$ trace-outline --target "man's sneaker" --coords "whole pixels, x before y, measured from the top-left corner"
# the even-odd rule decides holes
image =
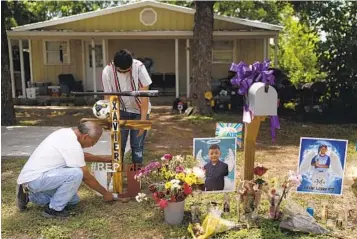
[[[64,210],[60,211],[57,211],[48,207],[50,206],[48,204],[45,208],[43,213],[42,214],[44,217],[49,218],[64,218],[69,216],[70,215],[68,211]]]
[[[23,186],[20,184],[21,185],[17,185],[16,190],[16,201],[17,207],[18,207],[20,211],[24,211],[27,207],[27,205],[29,201],[28,195],[24,190]]]

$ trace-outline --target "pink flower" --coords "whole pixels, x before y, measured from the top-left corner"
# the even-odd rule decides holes
[[[159,204],[160,208],[163,209],[168,206],[168,201],[164,199],[160,199]]]
[[[169,161],[174,157],[170,154],[165,154],[161,159],[161,160],[165,161]]]
[[[176,169],[176,173],[179,173],[184,172],[184,167],[182,166],[177,166]]]
[[[288,180],[290,185],[292,186],[299,187],[302,181],[302,177],[299,173],[295,173],[291,171],[289,171],[289,176]]]

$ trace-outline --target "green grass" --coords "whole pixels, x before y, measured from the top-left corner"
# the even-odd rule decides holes
[[[27,212],[19,213],[15,206],[15,193],[16,179],[26,160],[13,158],[2,160],[2,178],[2,196],[1,229],[3,238],[156,238],[190,238],[187,229],[190,216],[190,206],[195,201],[200,201],[203,205],[202,209],[205,210],[205,203],[212,200],[219,202],[223,202],[223,194],[202,195],[200,200],[191,197],[186,200],[186,210],[184,224],[179,226],[170,226],[165,224],[163,220],[163,212],[152,206],[145,206],[133,201],[126,204],[118,202],[106,203],[98,196],[84,185],[80,187],[79,193],[81,200],[80,204],[73,211],[74,215],[65,220],[45,219],[41,216],[42,208],[30,204]],[[308,124],[289,121],[281,119],[281,128],[278,132],[276,144],[271,143],[268,120],[262,123],[258,139],[260,145],[257,153],[262,160],[268,157],[280,158],[285,155],[271,155],[272,150],[277,147],[287,147],[294,148],[296,153],[299,144],[299,140],[301,136],[343,139],[349,139],[347,166],[357,165],[357,154],[355,150],[356,131],[357,125],[328,125]],[[259,228],[245,229],[237,231],[231,231],[216,236],[215,238],[247,238],[251,239],[258,238],[270,239],[291,238],[328,238],[321,236],[316,236],[300,233],[294,233],[279,229],[279,223],[272,220],[262,219]],[[357,200],[345,196],[351,194],[350,189],[345,186],[344,191],[344,197],[335,197],[329,196],[292,194],[291,198],[301,205],[306,206],[308,200],[314,200],[317,205],[324,200],[328,200],[331,205],[335,203],[342,205],[344,201],[348,205],[353,206]],[[207,123],[212,124],[219,121],[230,122],[242,122],[233,115],[216,115],[212,117],[178,117],[174,120],[186,120],[197,126]],[[344,231],[339,234],[339,238],[353,238],[357,231]],[[260,216],[267,216],[268,202],[263,200],[260,210]],[[157,155],[153,150],[145,153],[146,159],[159,159],[161,155]],[[232,202],[230,219],[235,220],[236,208],[232,195]],[[242,168],[242,151],[238,152],[238,168]],[[211,132],[214,134],[214,127]]]
[[[186,230],[188,225],[189,217],[189,209],[193,202],[198,200],[191,197],[186,200],[186,208],[185,223],[180,226],[170,226],[163,223],[163,213],[151,205],[145,206],[134,201],[124,204],[119,202],[109,203],[104,202],[85,186],[81,186],[79,193],[82,202],[71,212],[75,214],[68,219],[61,220],[55,219],[45,219],[41,216],[42,208],[35,206],[30,203],[27,211],[22,213],[18,212],[15,206],[15,188],[17,176],[26,160],[9,159],[2,162],[2,238],[22,238],[26,235],[32,238],[178,238],[189,237]],[[215,238],[325,238],[327,237],[314,237],[309,235],[298,233],[293,233],[280,230],[278,223],[267,219],[263,219],[259,228],[254,228],[249,230],[245,229],[238,231],[232,231],[218,235]],[[202,210],[205,210],[205,204],[210,201],[223,202],[223,194],[201,195]],[[232,213],[228,219],[235,220],[236,214],[235,204],[233,200],[231,207]],[[265,200],[262,204],[261,212],[262,216],[267,214],[268,203]],[[231,196],[232,200],[234,195],[232,192]]]

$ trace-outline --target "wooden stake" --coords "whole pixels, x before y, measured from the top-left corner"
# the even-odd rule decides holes
[[[246,122],[245,126],[244,145],[244,180],[252,180],[254,177],[254,172],[253,174],[255,157],[256,142],[257,134],[258,136],[261,121],[264,121],[266,117],[264,116],[255,116],[251,122],[251,123],[247,124]]]

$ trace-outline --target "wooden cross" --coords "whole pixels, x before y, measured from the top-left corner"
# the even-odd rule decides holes
[[[112,92],[71,92],[72,95],[110,95],[110,118],[104,120],[93,118],[85,118],[81,119],[81,122],[90,121],[99,123],[103,127],[111,130],[111,140],[112,162],[113,165],[119,165],[119,167],[112,167],[116,170],[113,174],[113,193],[117,193],[120,198],[135,197],[140,190],[140,184],[133,178],[138,168],[137,165],[132,164],[126,167],[123,163],[121,148],[121,136],[120,131],[121,129],[140,130],[147,130],[151,129],[152,121],[148,120],[120,120],[120,103],[119,98],[120,96],[143,97],[157,97],[159,93],[157,90],[151,90],[149,91],[134,91]],[[123,189],[123,180],[126,175],[128,187],[125,193]]]

